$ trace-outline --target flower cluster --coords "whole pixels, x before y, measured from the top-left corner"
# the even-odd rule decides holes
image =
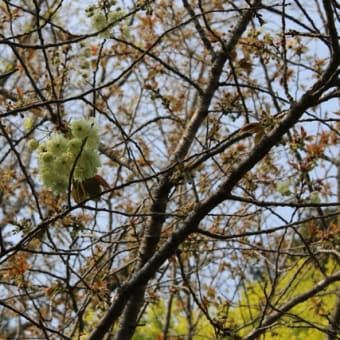
[[[100,164],[98,152],[99,140],[98,129],[93,120],[78,119],[70,124],[70,133],[66,136],[60,133],[55,133],[45,142],[38,147],[38,155],[39,171],[40,177],[44,185],[57,193],[61,193],[66,191],[68,187],[71,175],[73,180],[82,181],[95,175]]]

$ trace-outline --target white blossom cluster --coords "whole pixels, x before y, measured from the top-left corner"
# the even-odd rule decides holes
[[[38,157],[39,175],[44,185],[56,193],[61,193],[66,191],[68,187],[71,175],[73,180],[82,181],[96,175],[97,169],[100,165],[100,161],[98,153],[99,140],[98,129],[93,120],[80,119],[70,123],[70,132],[65,135],[61,133],[55,133],[45,142],[38,147]]]

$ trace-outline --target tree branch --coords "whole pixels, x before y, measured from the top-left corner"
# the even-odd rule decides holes
[[[180,162],[184,159],[191,145],[200,126],[208,114],[210,104],[215,93],[219,86],[219,80],[229,53],[233,50],[242,34],[246,29],[253,15],[253,9],[244,12],[236,26],[224,50],[218,54],[211,70],[211,77],[208,85],[200,99],[199,108],[193,115],[169,163]],[[140,286],[135,286],[134,294],[132,294],[126,302],[127,295],[122,291],[120,296],[126,296],[122,300],[117,296],[118,301],[114,302],[112,306],[103,318],[96,329],[92,333],[89,339],[97,339],[105,334],[125,307],[125,311],[118,329],[116,336],[117,340],[121,339],[125,340],[130,338],[136,326],[137,315],[143,303],[145,287],[146,282],[152,275],[146,278]],[[159,241],[162,227],[165,220],[165,213],[168,201],[168,195],[172,187],[170,177],[173,171],[169,171],[165,175],[161,177],[158,187],[155,192],[150,210],[153,215],[150,219],[145,229],[144,237],[141,244],[139,260],[137,266],[138,276],[143,267],[152,256],[155,256],[156,247]],[[184,229],[184,238],[175,236],[175,243],[174,248],[166,250],[159,260],[157,261],[157,265],[152,265],[148,272],[154,273],[161,264],[167,259],[167,254],[171,254],[188,234]],[[261,0],[255,0],[252,6],[257,8],[260,4]]]
[[[254,148],[247,158],[232,171],[226,181],[221,185],[219,190],[204,202],[202,204],[198,203],[193,211],[184,222],[182,227],[175,231],[168,241],[155,253],[156,246],[159,240],[162,225],[165,220],[164,214],[167,203],[167,196],[171,187],[168,173],[163,177],[156,192],[151,210],[155,214],[151,219],[146,229],[140,253],[139,269],[131,280],[117,294],[110,309],[90,336],[90,339],[95,339],[104,334],[126,305],[126,309],[115,339],[129,339],[135,327],[135,322],[138,311],[143,301],[144,286],[158,268],[177,248],[186,238],[190,234],[196,230],[201,220],[213,209],[227,198],[233,188],[244,175],[267,154],[270,150],[292,126],[298,122],[305,110],[316,105],[325,85],[333,75],[337,62],[333,59],[322,78],[308,91],[304,94],[298,102],[292,104],[290,109],[286,116],[270,134],[262,139]],[[218,81],[227,57],[226,53],[220,53],[217,57],[211,72],[212,78],[201,100],[199,109],[193,116],[179,144],[172,161],[180,160],[184,158],[201,123],[207,114],[210,103],[218,85]],[[241,21],[244,29],[247,27],[245,17],[252,18],[249,10],[242,18],[235,29],[236,33],[231,40],[235,43],[241,34]],[[130,291],[139,287],[138,291],[130,297],[128,304],[125,303]]]
[[[324,279],[317,284],[313,288],[306,292],[297,296],[290,301],[283,305],[281,308],[265,318],[260,328],[258,328],[249,333],[243,340],[249,340],[256,339],[266,330],[268,326],[272,324],[276,321],[291,309],[297,305],[303,302],[312,297],[324,289],[331,284],[335,282],[340,281],[340,270],[333,275]]]

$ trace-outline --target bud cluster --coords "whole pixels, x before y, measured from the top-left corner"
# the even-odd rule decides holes
[[[97,169],[100,165],[100,161],[98,153],[99,140],[98,129],[93,120],[80,119],[71,123],[69,133],[65,135],[59,133],[55,133],[45,142],[38,147],[38,155],[39,175],[44,185],[57,193],[61,193],[66,191],[68,187],[71,175],[73,180],[82,181],[96,175]]]

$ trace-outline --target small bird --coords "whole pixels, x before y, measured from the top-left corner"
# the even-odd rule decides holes
[[[85,180],[81,181],[74,181],[72,189],[72,196],[75,202],[79,203],[87,199],[92,199],[96,201],[100,201],[100,194],[102,191],[102,187],[105,189],[110,189],[109,185],[104,178],[99,175],[95,175],[95,176]]]

